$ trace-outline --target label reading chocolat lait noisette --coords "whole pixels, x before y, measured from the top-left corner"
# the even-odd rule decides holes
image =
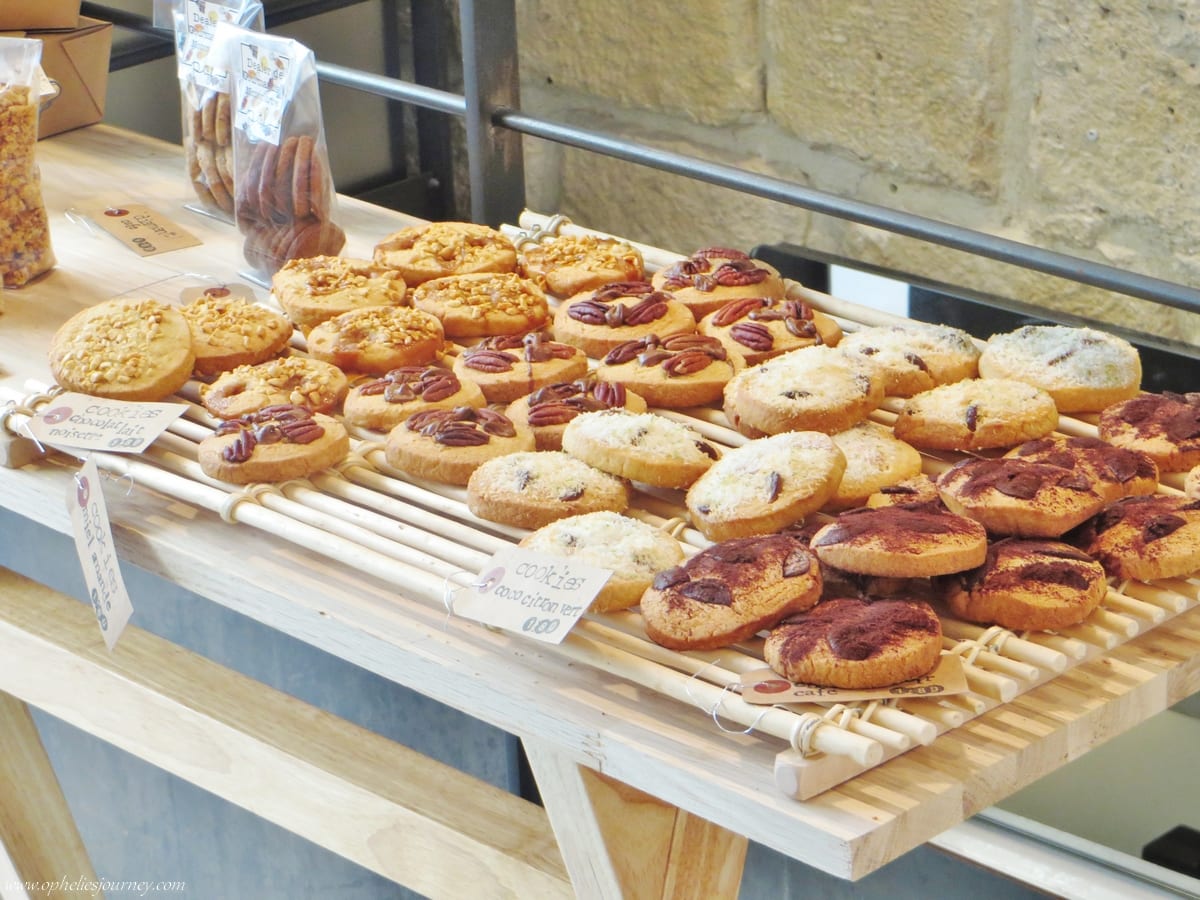
[[[42,443],[70,451],[98,451],[132,453],[141,453],[187,409],[186,404],[137,402],[105,399],[78,393],[68,392],[55,397],[40,414],[29,419],[29,430],[36,439]]]

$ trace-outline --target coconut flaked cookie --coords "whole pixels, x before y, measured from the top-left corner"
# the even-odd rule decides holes
[[[1156,495],[1124,498],[1113,503],[1070,535],[1071,542],[1099,561],[1109,575],[1116,578],[1146,581],[1190,575],[1200,570],[1200,501],[1186,497]]]
[[[611,409],[625,409],[634,413],[645,413],[648,406],[641,397],[625,389],[622,385],[599,381],[591,378],[584,378],[568,382],[559,382],[542,387],[512,402],[504,412],[515,423],[528,425],[534,433],[538,450],[558,450],[562,448],[562,435],[568,423],[582,413]]]
[[[416,413],[433,408],[482,407],[487,403],[482,392],[474,382],[461,380],[451,371],[436,365],[399,367],[377,378],[355,384],[347,394],[343,404],[343,416],[349,424],[386,432]]]
[[[813,345],[838,345],[843,333],[836,321],[800,299],[750,296],[729,301],[702,319],[697,326],[700,333],[717,338],[727,349],[741,354],[749,365],[755,365],[774,356]]]
[[[341,314],[365,307],[403,305],[407,292],[406,281],[396,272],[367,260],[334,256],[314,256],[287,260],[272,277],[272,295],[298,329],[306,333],[319,323]]]
[[[1200,391],[1183,394],[1165,392],[1161,394],[1144,394],[1105,409],[1099,418],[1099,436],[1115,445],[1140,451],[1150,455],[1162,472],[1184,472],[1200,464]]]
[[[555,312],[552,329],[556,339],[579,347],[589,357],[600,358],[619,345],[651,335],[695,331],[695,318],[688,308],[667,293],[655,290],[648,281],[607,283],[594,290],[581,292],[560,304]]]
[[[442,323],[446,336],[450,338],[476,338],[494,335],[521,334],[542,328],[549,319],[548,305],[544,293],[534,282],[514,274],[468,274],[439,278],[423,283],[412,292],[412,302],[415,307],[436,316]]]
[[[1153,494],[1158,488],[1158,468],[1150,456],[1142,452],[1116,446],[1097,438],[1078,436],[1061,438],[1049,437],[1019,445],[1005,455],[1076,471],[1092,480],[1094,489],[1108,502],[1127,496]]]
[[[453,364],[454,371],[464,380],[472,380],[481,388],[489,403],[508,403],[546,385],[582,377],[587,374],[588,360],[578,347],[552,340],[546,332],[530,332],[522,335],[505,335],[491,337],[459,354]]]
[[[307,347],[311,356],[350,372],[381,375],[399,367],[424,365],[433,362],[443,347],[444,337],[441,323],[431,314],[410,307],[383,306],[358,309],[338,315],[315,326],[308,334]]]
[[[567,424],[562,439],[563,450],[597,468],[630,480],[666,488],[687,488],[719,458],[719,452],[696,431],[682,424],[652,413],[636,414],[619,408],[581,414]]]
[[[198,450],[198,460],[204,473],[220,480],[237,484],[284,481],[305,477],[333,465],[349,453],[349,439],[345,428],[335,419],[295,405],[278,405],[263,408],[240,417],[222,422],[213,434],[201,441]]]
[[[644,274],[644,264],[641,253],[633,246],[619,239],[589,235],[562,235],[550,241],[523,243],[518,253],[518,264],[521,274],[539,283],[555,296],[568,297],[613,282],[628,282],[641,280]]]
[[[286,317],[270,309],[231,295],[227,288],[210,288],[194,300],[179,309],[189,325],[195,357],[194,372],[202,376],[215,375],[241,365],[251,365],[265,361],[281,352],[287,345],[293,333],[292,324]]]
[[[767,263],[753,259],[741,250],[718,247],[709,247],[698,251],[690,257],[660,269],[652,278],[652,283],[656,289],[670,292],[690,309],[698,320],[720,308],[726,303],[739,298],[756,297],[784,298],[785,286],[779,272]]]
[[[212,384],[201,387],[201,402],[209,412],[220,418],[236,418],[267,406],[286,404],[304,406],[316,412],[329,412],[338,405],[348,390],[348,379],[337,367],[325,362],[300,356],[278,358],[250,366],[241,366],[220,375]]]
[[[430,280],[457,274],[515,272],[517,259],[515,248],[503,234],[487,226],[463,222],[436,222],[406,228],[387,236],[376,245],[373,256],[376,263],[397,271],[409,285],[418,285]]]
[[[942,384],[951,383],[976,376],[980,351],[968,333],[953,327],[913,322],[901,324],[869,327],[847,334],[840,345],[844,352],[868,357],[883,369],[886,393],[890,396],[909,397]]]
[[[811,607],[820,596],[821,582],[818,565],[802,541],[793,535],[780,534],[727,540],[706,548],[680,566],[659,573],[640,601],[647,635],[658,644],[676,650],[705,650],[725,646],[747,639],[786,616]]]
[[[533,434],[526,428],[518,428],[503,415],[487,408],[457,407],[452,409],[430,409],[414,414],[389,432],[385,447],[385,456],[388,464],[411,475],[449,484],[466,485],[472,474],[484,461],[511,453],[534,450]]]
[[[619,345],[607,353],[593,375],[600,380],[622,385],[644,398],[649,405],[667,408],[683,408],[711,403],[719,399],[726,385],[732,377],[744,369],[744,361],[737,352],[727,350],[718,340],[695,333],[678,333],[660,336],[655,334]]]
[[[621,512],[627,508],[629,501],[629,486],[625,480],[599,470],[561,451],[525,451],[485,460],[472,474],[467,484],[467,504],[472,513],[486,519],[525,528],[537,528],[564,517],[599,511]]]
[[[982,378],[965,380],[940,386],[916,395],[906,402],[894,425],[895,435],[919,448],[957,450],[966,451],[1010,446],[1049,435],[1058,424],[1058,412],[1052,397],[1040,388],[1014,380]]]
[[[846,458],[846,467],[836,491],[823,508],[827,511],[834,512],[865,504],[870,496],[880,490],[921,474],[922,462],[917,449],[895,437],[890,429],[880,424],[868,421],[833,435],[832,439]]]

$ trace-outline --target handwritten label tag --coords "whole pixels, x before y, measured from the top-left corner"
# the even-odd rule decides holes
[[[740,681],[742,698],[748,703],[768,705],[819,701],[831,703],[906,697],[940,697],[966,692],[968,688],[961,658],[955,655],[943,654],[934,670],[925,676],[895,685],[877,689],[843,689],[791,683],[767,667],[742,674]]]
[[[453,593],[451,607],[453,613],[546,643],[559,644],[585,611],[611,575],[610,571],[569,560],[514,547],[495,553],[480,573],[473,585],[460,588]]]
[[[77,550],[90,600],[107,647],[111,652],[134,611],[121,575],[101,486],[101,477],[94,461],[90,457],[85,460],[68,493],[67,501]]]
[[[141,256],[145,257],[201,244],[199,239],[160,213],[140,204],[81,206],[78,210],[85,214],[98,226],[115,237],[123,244]]]
[[[135,402],[106,399],[69,392],[57,396],[41,414],[29,419],[29,429],[40,442],[75,451],[100,450],[110,452],[141,453],[176,419],[187,409],[186,404]]]

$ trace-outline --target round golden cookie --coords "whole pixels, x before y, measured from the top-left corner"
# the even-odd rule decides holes
[[[847,355],[832,347],[814,346],[787,353],[745,370],[730,381],[724,392],[725,411],[736,428],[751,437],[795,430],[811,430],[831,434],[846,430],[866,418],[884,399],[883,382],[876,368],[868,362]]]
[[[294,405],[277,405],[263,408],[244,416],[222,422],[214,434],[201,441],[198,450],[198,460],[204,473],[213,478],[236,484],[286,481],[307,476],[324,469],[343,459],[351,448],[345,428],[335,419]]]
[[[307,337],[307,348],[312,357],[336,366],[345,371],[369,374],[385,374],[395,368],[428,364],[436,359],[444,344],[442,325],[436,317],[420,310],[401,306],[377,306],[356,309],[328,319],[313,327]]]
[[[386,237],[375,246],[373,257],[377,263],[399,272],[408,284],[414,286],[446,276],[479,273],[503,273],[515,271],[517,259],[513,245],[502,233],[486,226],[463,222],[436,222],[403,229]]]
[[[779,272],[767,263],[753,259],[740,250],[712,247],[698,251],[690,257],[660,269],[651,279],[655,289],[668,291],[688,307],[699,320],[733,300],[748,297],[767,297],[783,299],[785,287]]]
[[[518,428],[503,415],[487,408],[457,407],[452,409],[429,409],[415,414],[389,432],[385,448],[386,461],[392,466],[414,476],[454,485],[467,485],[472,473],[486,460],[511,453],[534,450],[534,439],[528,428]]]
[[[148,299],[125,298],[106,301],[76,313],[57,330],[50,343],[49,366],[57,383],[67,390],[105,398],[133,401],[159,401],[174,393],[188,381],[195,363],[189,324],[179,309]]]
[[[588,608],[594,612],[606,612],[624,609],[637,604],[657,573],[678,565],[685,557],[678,541],[661,529],[616,513],[601,511],[563,518],[540,528],[520,540],[520,546],[535,552],[566,558],[611,571],[611,576]]]
[[[208,411],[219,418],[232,419],[247,415],[264,407],[283,404],[303,406],[315,412],[329,412],[337,406],[348,390],[348,379],[337,367],[321,361],[298,356],[288,356],[253,365],[240,366],[221,374],[212,384],[200,386],[200,401]]]
[[[343,415],[348,424],[386,432],[416,413],[429,409],[442,409],[467,406],[482,407],[486,405],[486,399],[477,385],[470,381],[462,381],[452,372],[436,365],[399,367],[380,377],[354,385],[347,394],[343,404]]]
[[[1156,495],[1124,498],[1113,503],[1071,535],[1071,542],[1100,562],[1110,577],[1148,582],[1166,578],[1187,577],[1200,571],[1200,500],[1170,495]]]
[[[686,496],[686,504],[694,524],[708,539],[716,541],[777,531],[795,523],[824,505],[835,492],[846,465],[845,458],[831,437],[817,432],[789,432],[752,441],[728,451],[691,485]]]
[[[935,482],[927,474],[919,474],[891,485],[882,487],[867,498],[865,505],[873,508],[916,503],[941,502]]]
[[[905,578],[927,577],[961,571],[981,565],[986,558],[987,536],[984,527],[972,519],[952,513],[938,503],[915,503],[874,508],[862,507],[840,513],[835,521],[820,528],[812,538],[811,545],[821,562],[852,573]]]
[[[1125,496],[1153,494],[1158,486],[1158,468],[1150,456],[1141,452],[1116,446],[1097,438],[1083,436],[1069,437],[1051,437],[1023,443],[1005,455],[1077,471],[1092,480],[1094,488],[1107,503]]]
[[[695,331],[695,318],[687,308],[666,293],[654,290],[648,282],[610,282],[593,291],[584,291],[561,303],[555,311],[552,329],[556,339],[578,347],[591,357],[600,358],[621,344],[643,338],[652,333],[663,334]]]
[[[609,409],[622,408],[635,413],[647,412],[647,405],[641,397],[620,385],[584,378],[569,382],[560,382],[548,385],[512,402],[504,413],[516,423],[527,425],[533,430],[538,450],[559,450],[562,446],[562,435],[567,423],[582,413]]]
[[[570,297],[584,291],[592,290],[611,282],[625,282],[640,281],[644,274],[644,265],[641,253],[628,243],[612,238],[589,235],[564,235],[545,242],[523,242],[518,251],[518,264],[521,274],[541,284],[551,293],[559,297]]]
[[[231,295],[227,288],[210,288],[194,300],[180,308],[189,325],[195,357],[194,371],[201,376],[214,375],[241,365],[250,365],[265,361],[281,352],[288,344],[293,332],[292,324],[287,318],[272,310]]]
[[[952,327],[915,322],[906,322],[896,325],[868,327],[846,335],[840,346],[844,352],[861,355],[870,359],[883,369],[886,393],[890,396],[909,397],[937,386],[977,376],[980,350],[967,332]]]
[[[845,457],[846,467],[836,491],[823,508],[827,511],[832,512],[864,505],[871,495],[887,487],[918,476],[922,469],[921,456],[915,448],[895,437],[890,429],[874,422],[867,421],[832,436],[834,442]]]
[[[752,296],[732,300],[703,318],[697,326],[700,333],[718,339],[727,349],[742,355],[748,365],[754,365],[787,352],[815,345],[837,346],[842,338],[842,330],[834,319],[814,309],[804,300]]]
[[[895,436],[919,448],[957,450],[967,451],[1011,446],[1046,436],[1058,426],[1058,412],[1052,397],[1041,389],[1018,381],[982,378],[965,380],[936,387],[908,399],[893,425]]]
[[[792,682],[847,689],[873,689],[901,683],[928,674],[936,667],[941,654],[942,636],[940,621],[929,604],[910,600],[878,600],[870,602],[851,598],[837,598],[823,601],[808,611],[788,618],[771,632],[763,647],[765,661],[774,671]]]
[[[536,529],[564,517],[603,511],[622,512],[628,507],[630,498],[628,482],[591,466],[560,451],[529,451],[512,453],[485,461],[472,473],[467,485],[467,505],[471,512],[482,518],[518,527]]]
[[[652,413],[633,413],[619,408],[581,414],[566,424],[562,440],[563,450],[599,469],[635,481],[660,487],[687,488],[719,457],[718,451],[694,430],[680,423]]]
[[[956,616],[972,622],[989,625],[993,624],[1018,631],[1055,630],[1079,624],[1097,608],[1108,592],[1107,578],[1102,565],[1078,549],[1060,542],[1005,538],[991,544],[984,566],[938,580],[943,597]]]
[[[740,354],[727,350],[717,339],[694,333],[677,333],[661,336],[652,333],[641,339],[624,343],[611,350],[594,370],[594,377],[600,380],[622,385],[644,398],[649,405],[667,408],[683,408],[702,405],[719,400],[729,380],[746,367]]]
[[[577,347],[551,340],[545,332],[530,332],[523,335],[503,335],[489,338],[474,347],[465,350],[454,359],[453,369],[462,379],[474,381],[482,390],[489,403],[509,403],[544,386],[587,376],[588,359]]]
[[[789,615],[809,608],[818,600],[821,590],[820,568],[802,541],[793,535],[777,534],[724,541],[700,551],[684,564],[659,573],[641,599],[640,606],[647,635],[658,644],[676,650],[706,650],[727,646],[750,638]]]
[[[1110,443],[1146,453],[1154,460],[1162,472],[1184,472],[1200,464],[1200,392],[1185,393],[1164,392],[1160,394],[1144,394],[1105,409],[1099,417],[1099,436]]]
[[[1006,457],[999,459],[972,458],[962,461],[944,472],[937,478],[938,495],[951,511],[978,520],[991,534],[1047,538],[1058,537],[1101,510],[1106,501],[1095,488],[1095,480],[1084,472],[1018,458]]]
[[[341,314],[365,307],[402,305],[405,301],[407,287],[401,275],[367,260],[328,256],[315,256],[287,260],[272,277],[272,292],[275,299],[300,330],[306,333],[318,324]]]
[[[469,274],[439,278],[422,283],[412,293],[412,305],[438,317],[442,322],[446,336],[450,338],[474,338],[495,335],[520,334],[542,328],[549,319],[548,305],[544,294],[536,284],[515,274]]]

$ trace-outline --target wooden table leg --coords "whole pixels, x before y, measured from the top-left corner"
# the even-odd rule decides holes
[[[747,839],[576,763],[547,743],[527,739],[523,743],[574,887],[579,896],[666,900],[670,898],[737,898],[748,844]]]

